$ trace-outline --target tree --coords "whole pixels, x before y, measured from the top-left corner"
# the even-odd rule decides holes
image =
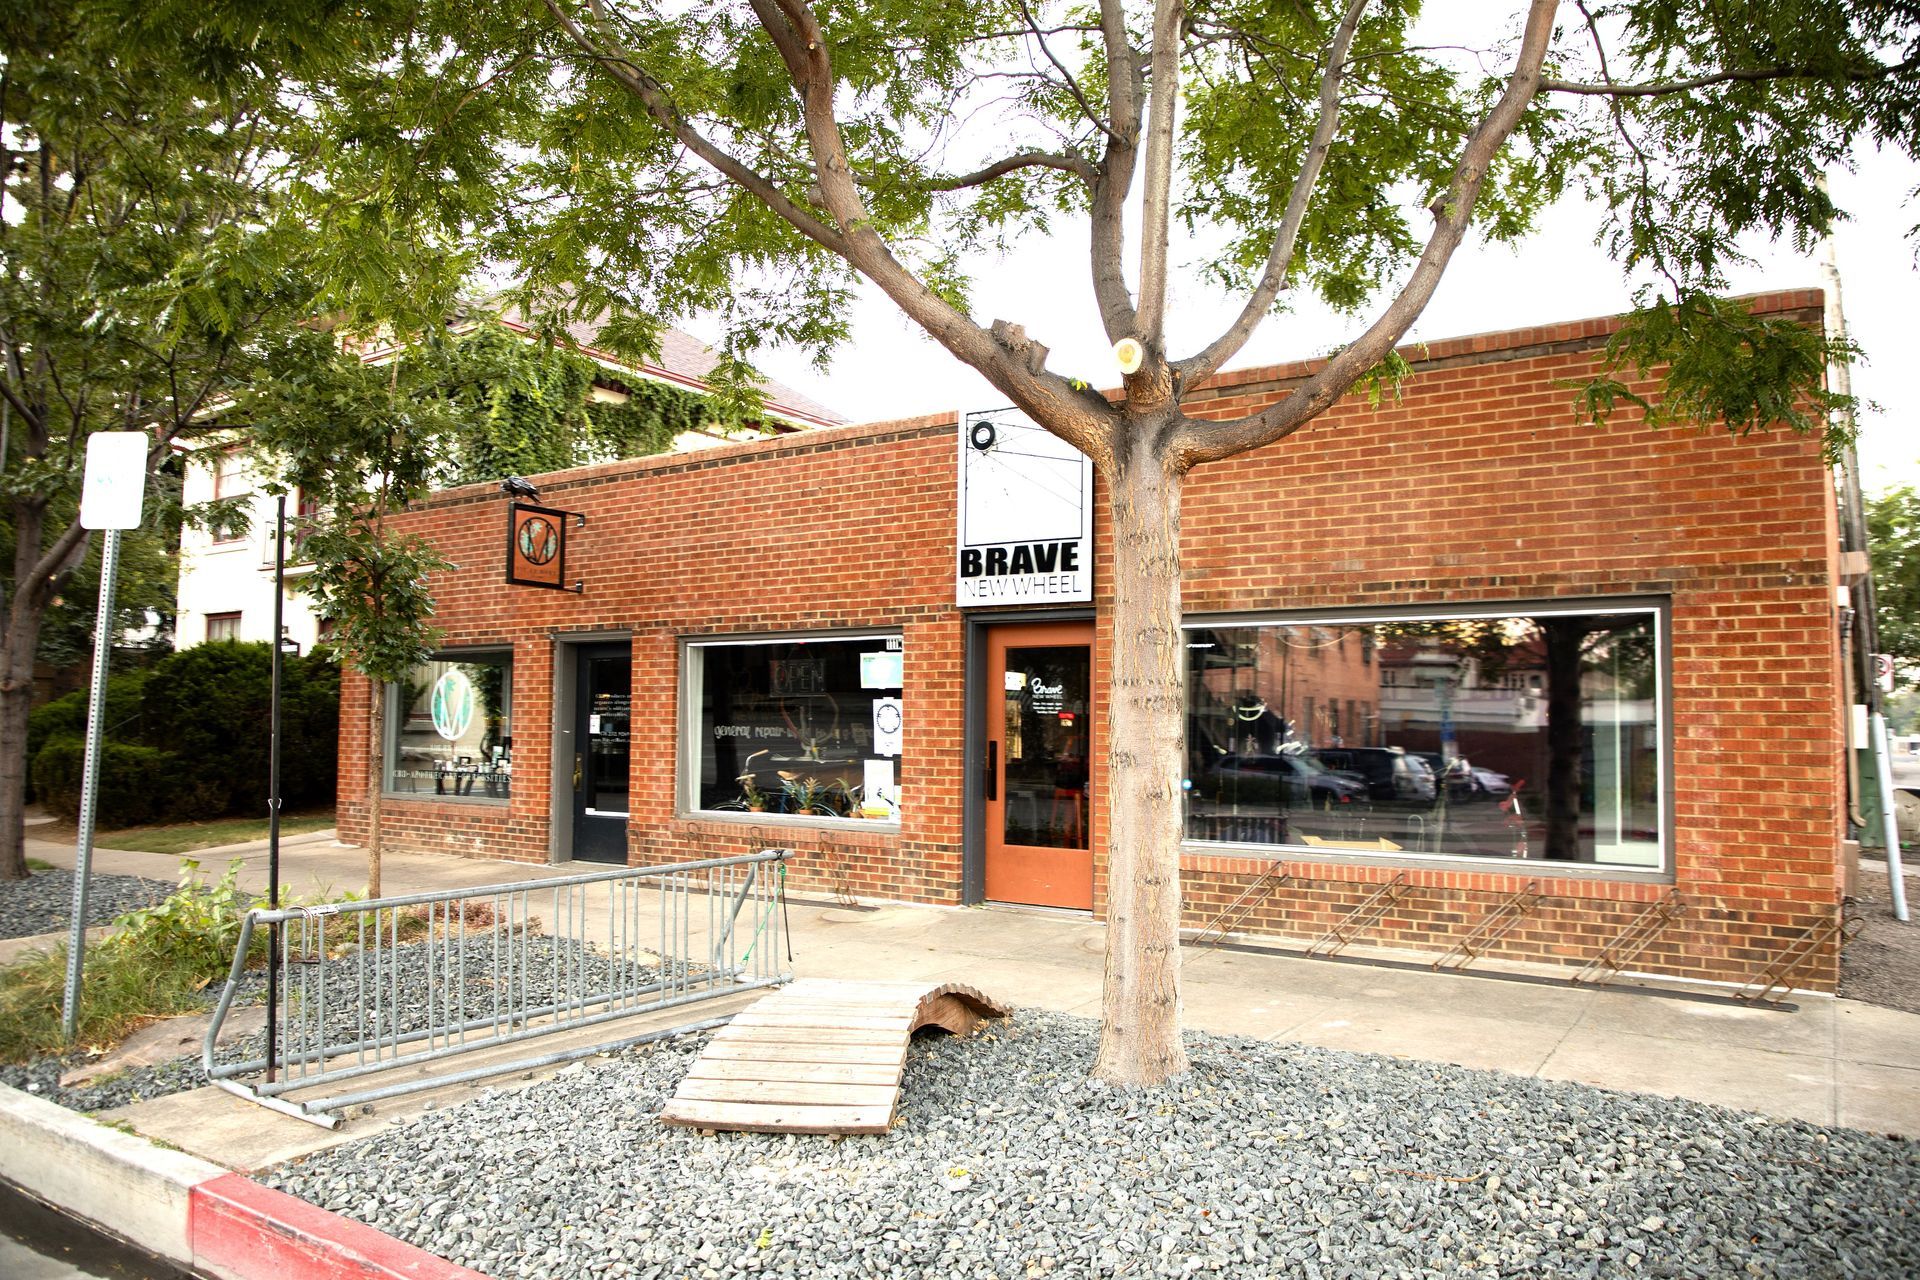
[[[1869,549],[1875,589],[1877,631],[1880,650],[1894,658],[1897,685],[1920,690],[1920,491],[1912,486],[1898,486],[1866,500]]]
[[[218,39],[164,39],[98,7],[13,6],[0,23],[0,443],[0,515],[11,554],[0,578],[5,607],[0,627],[0,879],[25,877],[21,817],[26,779],[25,746],[34,664],[50,609],[78,586],[91,539],[77,522],[77,497],[86,437],[98,429],[148,433],[148,469],[154,473],[252,363],[251,341],[291,300],[278,260],[265,249],[264,200],[278,177],[275,154],[294,118],[274,87]],[[150,528],[167,528],[166,503],[148,503]]]
[[[1089,454],[1108,485],[1113,534],[1108,945],[1098,1077],[1129,1084],[1163,1080],[1185,1069],[1177,1016],[1182,695],[1179,537],[1182,481],[1189,470],[1285,439],[1391,361],[1472,224],[1492,240],[1518,240],[1566,185],[1582,182],[1599,203],[1602,241],[1643,286],[1636,309],[1579,403],[1594,421],[1626,408],[1658,421],[1820,430],[1829,346],[1820,335],[1714,297],[1745,232],[1808,239],[1837,215],[1816,177],[1862,139],[1915,151],[1920,15],[1911,3],[1853,7],[1824,0],[1522,2],[1509,38],[1451,64],[1465,38],[1415,36],[1413,0],[1269,4],[1254,0],[1154,0],[1150,13],[1110,0],[1096,6],[783,0],[648,6],[605,0],[474,4],[422,0],[395,26],[367,30],[384,59],[380,76],[320,97],[342,169],[336,188],[391,216],[473,228],[490,258],[515,264],[531,299],[563,297],[568,314],[611,313],[638,342],[665,318],[711,309],[727,324],[722,349],[743,364],[761,340],[829,344],[845,335],[841,304],[856,272],[1035,420]],[[980,323],[966,307],[968,259],[1062,218],[1085,222],[1093,300],[1108,341],[1138,351],[1114,396],[1060,370],[1015,322]],[[1189,418],[1183,399],[1234,356],[1296,287],[1374,320],[1278,403],[1233,422]],[[1182,353],[1168,343],[1168,280],[1179,269],[1241,291],[1245,305],[1214,340]],[[1176,226],[1195,262],[1173,257]]]

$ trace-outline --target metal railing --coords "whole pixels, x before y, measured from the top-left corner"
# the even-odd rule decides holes
[[[214,1084],[277,1110],[334,1127],[339,1109],[452,1083],[563,1062],[691,1029],[681,1027],[473,1067],[294,1101],[287,1094],[775,985],[792,978],[779,964],[786,848],[753,854],[368,900],[249,912],[203,1045],[203,1065]],[[220,1032],[242,995],[268,986],[253,964],[263,929],[281,979],[263,1032],[246,1037],[221,1060]]]

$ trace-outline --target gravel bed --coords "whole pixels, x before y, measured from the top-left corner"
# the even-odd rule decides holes
[[[65,869],[33,872],[25,881],[0,881],[0,938],[14,938],[49,933],[70,927],[74,873]],[[106,924],[126,912],[151,905],[167,897],[177,887],[174,883],[141,877],[95,873],[91,878],[88,896],[89,925]]]
[[[208,1083],[198,1052],[155,1065],[133,1067],[82,1086],[64,1087],[58,1083],[63,1070],[86,1059],[84,1054],[44,1057],[22,1065],[0,1065],[0,1083],[25,1090],[77,1111],[95,1112],[201,1087]],[[605,988],[614,965],[609,957],[582,949],[576,942],[535,935],[526,944],[528,995],[519,1001],[524,1007],[559,998],[570,980],[580,989]],[[420,1030],[427,1025],[428,948],[416,941],[383,953],[377,974],[385,991],[396,981],[403,997],[396,1020],[391,1002],[382,1004],[381,1030],[387,1034]],[[331,1043],[354,1035],[360,967],[337,957],[326,966],[325,1029]],[[493,984],[489,978],[494,942],[491,932],[464,941],[467,999],[475,1015],[492,1008]],[[302,1022],[299,1014],[318,1015],[322,1002],[302,990],[297,970],[283,986],[292,1014],[285,1035],[313,1037],[312,1017]],[[216,1056],[220,1062],[249,1061],[265,1055],[264,1030],[223,1045]],[[433,954],[435,1016],[445,1022],[445,1002],[457,997],[457,987],[445,981],[445,947]],[[244,974],[234,997],[237,1005],[265,1003],[266,975],[263,969]],[[657,968],[622,963],[622,981],[635,985],[657,978]],[[211,1009],[223,984],[209,986],[204,1004]]]
[[[1859,876],[1859,895],[1855,903],[1862,916],[1862,930],[1843,949],[1839,992],[1841,996],[1920,1014],[1920,920],[1899,921],[1891,914],[1889,878],[1885,870],[1862,869]],[[1909,876],[1904,879],[1911,908],[1920,908],[1920,878]]]
[[[1419,1062],[1189,1033],[1194,1071],[1165,1090],[1123,1092],[1087,1081],[1098,1028],[1087,1020],[1026,1011],[983,1037],[918,1041],[910,1055],[899,1125],[882,1138],[710,1135],[662,1126],[653,1118],[704,1041],[698,1036],[594,1060],[527,1087],[495,1092],[262,1175],[265,1182],[496,1277],[971,1276],[1303,1276],[1908,1276],[1920,1273],[1920,1143],[1776,1120],[1717,1107]]]

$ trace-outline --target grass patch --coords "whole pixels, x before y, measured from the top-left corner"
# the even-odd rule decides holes
[[[55,870],[55,864],[36,858],[28,857],[25,862],[29,872],[41,872]]]
[[[204,1008],[206,987],[226,973],[239,937],[241,923],[253,900],[236,884],[241,863],[236,860],[216,884],[202,881],[197,862],[185,861],[177,891],[158,904],[123,914],[114,923],[114,933],[86,947],[82,999],[74,1045],[65,1043],[62,1010],[68,948],[63,944],[27,955],[0,971],[0,1061],[18,1062],[71,1048],[113,1045],[144,1022]],[[264,934],[257,945],[264,956]]]
[[[194,860],[183,860],[179,888],[163,902],[120,915],[108,936],[87,946],[79,1027],[73,1045],[64,1040],[62,1010],[67,949],[64,944],[28,954],[0,971],[0,1062],[21,1062],[74,1048],[95,1049],[113,1046],[147,1021],[204,1010],[208,1005],[208,988],[227,977],[248,909],[265,903],[237,887],[242,862],[235,860],[217,883],[205,883]],[[370,916],[326,916],[316,944],[333,957],[360,944],[360,921],[386,945],[414,942],[435,934],[491,930],[501,924],[488,902],[381,909]],[[252,939],[248,967],[265,965],[269,934],[263,929]],[[516,926],[538,933],[539,921],[529,919]]]
[[[268,821],[265,817],[220,819],[201,822],[130,827],[96,833],[94,844],[99,848],[172,855],[268,838]],[[283,814],[280,822],[282,838],[327,829],[336,825],[333,809]],[[63,823],[56,826],[43,825],[30,829],[31,839],[71,841],[78,836],[74,825]]]

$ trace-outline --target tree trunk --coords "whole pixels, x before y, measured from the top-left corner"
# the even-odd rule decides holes
[[[42,619],[30,574],[42,552],[44,513],[39,503],[14,502],[11,513],[15,536],[13,592],[7,603],[4,637],[0,637],[0,880],[24,880],[29,874],[24,855],[24,818],[25,792],[30,762],[26,757],[28,720],[32,709],[33,671]]]
[[[1094,1077],[1128,1086],[1157,1085],[1187,1071],[1188,1062],[1180,1036],[1179,858],[1183,809],[1178,780],[1184,776],[1184,693],[1179,550],[1181,477],[1163,461],[1150,423],[1119,432],[1109,480],[1113,552],[1108,728],[1109,790],[1107,941],[1101,1038]]]
[[[1580,859],[1579,822],[1584,749],[1581,678],[1583,642],[1589,628],[1582,619],[1554,618],[1543,621],[1547,671],[1547,733],[1548,769],[1545,802],[1545,858],[1571,861]]]
[[[24,852],[24,812],[27,772],[31,762],[26,759],[28,726],[33,691],[31,654],[37,647],[38,615],[16,621],[0,659],[0,880],[24,880],[29,874]],[[22,648],[28,656],[23,664],[14,659]],[[22,628],[31,634],[22,637],[18,633]]]
[[[369,679],[370,770],[369,775],[368,806],[369,821],[367,851],[367,897],[374,898],[380,897],[383,844],[382,819],[382,798],[384,779],[385,682]]]

